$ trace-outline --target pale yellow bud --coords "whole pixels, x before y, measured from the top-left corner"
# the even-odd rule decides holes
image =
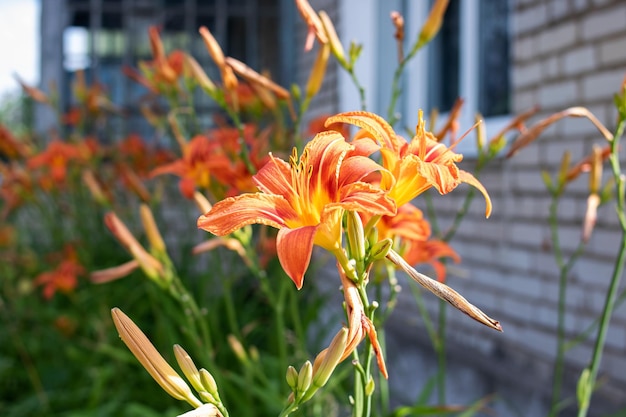
[[[178,363],[186,378],[192,385],[196,391],[200,391],[205,390],[201,381],[200,374],[191,357],[180,345],[176,344],[173,349],[174,349],[175,356]]]
[[[309,98],[315,96],[321,87],[326,70],[326,68],[330,53],[330,48],[329,44],[322,44],[319,49],[317,57],[313,65],[305,91],[306,97]]]
[[[345,56],[345,52],[337,34],[333,23],[328,15],[325,11],[320,11],[319,16],[323,26],[328,39],[331,50],[336,59],[345,67],[347,63]]]
[[[148,205],[142,203],[140,206],[140,214],[141,220],[149,242],[152,249],[159,253],[163,253],[167,250],[165,244],[156,224],[153,214]]]
[[[147,276],[158,284],[162,286],[168,283],[163,281],[163,266],[158,260],[148,253],[132,234],[121,220],[112,212],[105,214],[105,224],[122,245],[129,251],[138,262],[144,272]]]
[[[290,365],[287,369],[286,375],[286,379],[287,383],[294,392],[297,388],[298,384],[298,379],[299,375],[297,370],[294,367]]]
[[[304,393],[308,389],[311,384],[312,378],[312,365],[310,361],[306,361],[301,368],[298,374],[297,385],[297,393]]]
[[[319,388],[325,385],[336,367],[340,361],[344,353],[346,347],[348,335],[348,328],[343,327],[336,335],[327,349],[320,354],[320,355],[324,354],[322,359],[318,367],[314,367],[313,374],[312,385],[317,388]]]
[[[187,66],[192,76],[201,88],[209,95],[213,95],[216,89],[215,83],[213,83],[197,61],[192,56],[185,54],[185,58]]]
[[[195,408],[200,407],[202,404],[193,394],[188,386],[183,379],[165,360],[159,353],[142,331],[135,325],[133,321],[118,308],[112,308],[112,318],[122,340],[152,377],[168,394],[177,399],[186,401]]]
[[[363,224],[360,217],[357,212],[350,210],[346,212],[347,225],[346,232],[351,251],[351,256],[358,261],[363,260],[365,256],[365,240]]]
[[[210,372],[203,368],[199,372],[202,385],[209,393],[219,400],[218,389],[216,382],[214,378]]]
[[[418,39],[418,46],[420,47],[426,44],[437,34],[441,27],[443,21],[443,17],[447,8],[449,0],[436,0],[432,7],[428,17],[424,25],[423,26]]]
[[[242,344],[234,335],[230,334],[227,338],[227,340],[233,352],[238,359],[244,363],[248,361],[248,356]]]

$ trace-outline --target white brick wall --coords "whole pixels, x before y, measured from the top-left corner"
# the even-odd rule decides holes
[[[489,356],[497,350],[515,366],[525,364],[514,371],[508,369],[496,378],[504,382],[507,372],[514,372],[515,378],[527,373],[536,381],[549,381],[556,343],[558,272],[551,250],[551,237],[547,219],[550,200],[540,176],[540,170],[545,169],[554,174],[566,149],[571,150],[573,162],[589,153],[593,143],[603,144],[594,126],[586,119],[568,119],[549,129],[534,143],[513,158],[485,172],[481,179],[494,198],[494,213],[489,220],[479,217],[484,206],[477,198],[453,245],[464,260],[459,266],[467,275],[466,280],[450,275],[449,284],[503,323],[504,334],[486,331],[461,314],[449,312],[451,341]],[[626,74],[626,2],[614,0],[597,1],[549,0],[513,0],[513,108],[522,111],[537,103],[543,108],[535,120],[570,106],[585,105],[611,128],[615,118],[611,99]],[[566,332],[570,338],[594,321],[601,312],[619,237],[616,231],[613,207],[600,208],[601,218],[585,253],[568,276],[568,296],[566,304]],[[607,339],[607,347],[600,373],[608,379],[593,401],[592,414],[601,415],[603,407],[612,411],[626,405],[626,308],[625,304],[616,311]],[[560,237],[565,256],[569,256],[579,243],[588,187],[587,175],[567,185],[566,194],[559,206]],[[566,387],[573,395],[574,384],[583,366],[588,365],[593,347],[593,337],[569,351]],[[459,190],[457,195],[434,199],[444,227],[459,205],[463,192]],[[435,317],[437,301],[425,296]],[[545,400],[550,396],[550,384],[545,384],[542,394]],[[479,335],[480,344],[463,335]],[[463,168],[471,170],[471,160]],[[542,415],[524,411],[529,416]]]
[[[452,359],[475,367],[478,373],[476,387],[487,386],[520,396],[524,416],[545,415],[545,402],[550,394],[550,381],[556,343],[558,272],[551,250],[551,237],[547,220],[550,201],[539,172],[544,169],[554,174],[566,149],[571,150],[573,162],[589,153],[593,143],[603,144],[592,124],[584,119],[568,119],[546,130],[541,138],[510,160],[501,161],[483,173],[481,180],[492,196],[495,210],[489,220],[484,220],[484,203],[477,197],[453,244],[464,261],[453,268],[466,278],[449,273],[449,284],[502,323],[505,331],[501,334],[484,329],[460,313],[449,311],[449,333]],[[616,120],[611,98],[626,74],[626,2],[619,0],[512,0],[512,108],[519,113],[538,103],[542,111],[533,121],[570,106],[587,106],[609,129]],[[601,207],[597,228],[585,253],[568,276],[566,331],[570,337],[581,331],[600,314],[612,268],[618,237],[613,207]],[[616,311],[609,334],[601,373],[608,378],[592,402],[592,416],[626,405],[626,308],[626,303]],[[567,185],[566,194],[559,205],[560,237],[566,257],[578,246],[586,204],[587,176]],[[423,327],[407,287],[400,295],[400,307],[390,324],[396,326],[399,337],[406,337],[408,328],[426,345]],[[569,351],[566,388],[572,395],[576,379],[590,358],[594,342],[590,339]],[[460,187],[449,196],[434,198],[443,230],[449,226],[467,188]],[[314,7],[336,13],[336,0],[311,1]],[[319,109],[335,112],[335,96],[330,93],[320,102]],[[429,310],[436,320],[438,299],[424,293]],[[300,68],[308,68],[314,56],[300,59]],[[463,168],[472,171],[472,160],[465,160]]]

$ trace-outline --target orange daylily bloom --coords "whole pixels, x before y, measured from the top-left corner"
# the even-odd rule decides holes
[[[65,181],[69,162],[73,160],[84,160],[86,156],[90,153],[89,145],[85,144],[81,145],[75,145],[56,139],[49,143],[47,149],[28,159],[28,168],[44,168],[49,170],[51,178],[56,182],[61,183]]]
[[[327,119],[326,126],[330,127],[337,123],[345,123],[352,124],[362,129],[354,136],[355,141],[364,139],[377,143],[380,147],[383,167],[393,174],[393,179],[382,176],[381,187],[388,190],[390,197],[394,199],[398,207],[402,206],[425,191],[433,187],[442,194],[450,192],[462,182],[467,183],[477,188],[484,196],[486,200],[486,217],[491,214],[491,201],[486,191],[480,182],[471,174],[458,168],[456,163],[461,161],[464,156],[455,153],[443,144],[438,142],[436,138],[432,133],[425,130],[425,123],[420,112],[416,133],[410,142],[395,133],[390,125],[381,117],[372,113],[360,111],[339,114]]]
[[[27,145],[15,137],[10,130],[5,127],[6,126],[0,124],[0,156],[4,156],[10,159],[25,158],[29,153],[29,149]]]
[[[114,156],[119,158],[119,169],[122,171],[130,167],[139,177],[144,178],[150,175],[150,171],[155,167],[174,161],[173,153],[167,150],[158,148],[154,146],[149,146],[143,138],[137,134],[130,134],[123,140],[117,143]]]
[[[458,255],[446,242],[430,239],[431,229],[429,222],[425,219],[421,210],[409,203],[399,207],[396,216],[383,216],[377,225],[379,239],[392,238],[399,238],[401,246],[401,253],[408,264],[413,265],[421,263],[428,263],[434,268],[438,281],[445,282],[445,266],[438,259],[448,257],[457,263],[461,260]]]
[[[198,219],[199,228],[220,236],[226,235],[248,224],[265,224],[279,229],[277,237],[277,254],[282,267],[298,288],[302,286],[304,274],[309,264],[314,243],[332,252],[341,249],[341,218],[344,210],[366,211],[374,214],[387,215],[395,214],[396,208],[394,202],[386,196],[385,192],[364,181],[367,176],[383,168],[369,158],[355,154],[355,146],[350,144],[337,132],[331,131],[318,134],[305,148],[299,159],[295,149],[288,163],[271,155],[270,160],[253,178],[260,192],[228,198],[215,204],[210,211]]]
[[[0,214],[0,219],[5,219],[11,212],[22,204],[27,197],[33,195],[33,180],[26,169],[21,165],[14,163],[9,164],[0,164],[0,173],[2,180],[0,183],[0,199],[2,202],[2,211]]]
[[[79,263],[75,252],[70,247],[66,252],[65,257],[54,270],[39,274],[35,279],[34,283],[39,286],[43,286],[43,297],[50,300],[54,295],[57,290],[66,294],[72,292],[77,285],[78,281],[78,276],[85,272],[83,266]]]
[[[223,154],[219,154],[218,143],[210,140],[207,136],[201,135],[196,135],[188,144],[184,150],[182,158],[170,163],[157,168],[152,171],[151,176],[155,176],[167,173],[175,174],[181,177],[179,185],[182,194],[186,197],[192,199],[196,187],[208,189],[211,184],[211,174],[228,166],[229,162]]]
[[[178,88],[177,81],[183,75],[185,67],[188,63],[189,56],[184,52],[180,50],[175,50],[166,56],[164,48],[159,35],[159,29],[152,25],[149,29],[150,44],[153,56],[153,60],[149,61],[141,61],[139,64],[140,72],[131,67],[124,66],[121,71],[127,76],[145,87],[152,93],[159,93],[170,87]]]

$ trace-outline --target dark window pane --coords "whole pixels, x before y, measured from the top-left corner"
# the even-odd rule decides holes
[[[429,99],[431,107],[436,108],[443,112],[450,110],[455,101],[459,95],[459,68],[460,62],[459,47],[460,37],[459,0],[450,0],[442,25],[441,29],[432,44],[431,53],[431,66],[429,86]]]
[[[174,13],[170,12],[165,15],[163,25],[164,31],[183,31],[185,28],[185,18],[184,14],[180,13]]]
[[[279,75],[279,69],[280,53],[278,45],[279,43],[279,23],[277,18],[273,17],[268,17],[264,18],[260,18],[258,29],[259,34],[258,41],[259,48],[260,70],[268,70],[273,78],[276,79]]]
[[[242,61],[247,61],[246,50],[246,37],[247,35],[245,18],[237,17],[229,17],[227,24],[227,40],[226,54]]]
[[[508,2],[499,0],[481,0],[480,4],[479,41],[479,110],[485,116],[503,115],[509,113],[510,89],[509,75],[510,71],[509,62]]]

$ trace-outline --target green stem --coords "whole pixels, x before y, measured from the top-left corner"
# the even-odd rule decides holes
[[[354,68],[346,68],[346,70],[350,76],[351,79],[358,91],[360,102],[360,107],[362,111],[366,111],[367,106],[366,103],[365,89],[361,84],[358,79],[354,70]]]
[[[621,236],[617,257],[603,310],[589,370],[589,375],[586,388],[582,392],[581,398],[579,398],[579,406],[578,417],[586,417],[588,412],[592,393],[593,393],[605,343],[610,321],[615,305],[615,300],[626,260],[626,230],[625,181],[621,169],[619,161],[619,140],[623,133],[625,125],[625,116],[622,111],[611,145],[611,154],[609,159],[613,175],[616,185],[616,192],[617,214],[622,235]]]
[[[442,239],[446,242],[450,242],[456,233],[462,221],[466,215],[473,200],[475,196],[475,189],[471,188],[466,195],[463,203],[461,207],[457,212],[451,226],[448,230],[444,235]]]
[[[558,416],[560,408],[560,402],[566,349],[565,328],[567,284],[567,277],[576,260],[582,255],[585,247],[585,242],[581,241],[567,262],[564,262],[563,255],[558,230],[558,206],[560,193],[553,193],[550,206],[548,222],[550,226],[554,257],[559,271],[558,313],[557,320],[557,347],[556,356],[553,373],[553,381],[551,403],[549,417],[554,417]]]
[[[447,366],[446,359],[446,333],[447,303],[443,300],[439,300],[439,316],[437,334],[437,339],[436,350],[438,367],[437,374],[438,400],[440,405],[445,405],[446,399],[446,370]]]
[[[411,60],[424,45],[420,42],[416,42],[409,53],[400,62],[394,73],[391,90],[392,92],[391,98],[387,113],[387,120],[392,127],[398,120],[395,114],[396,105],[402,91],[400,87],[400,80],[404,70],[409,61]]]

